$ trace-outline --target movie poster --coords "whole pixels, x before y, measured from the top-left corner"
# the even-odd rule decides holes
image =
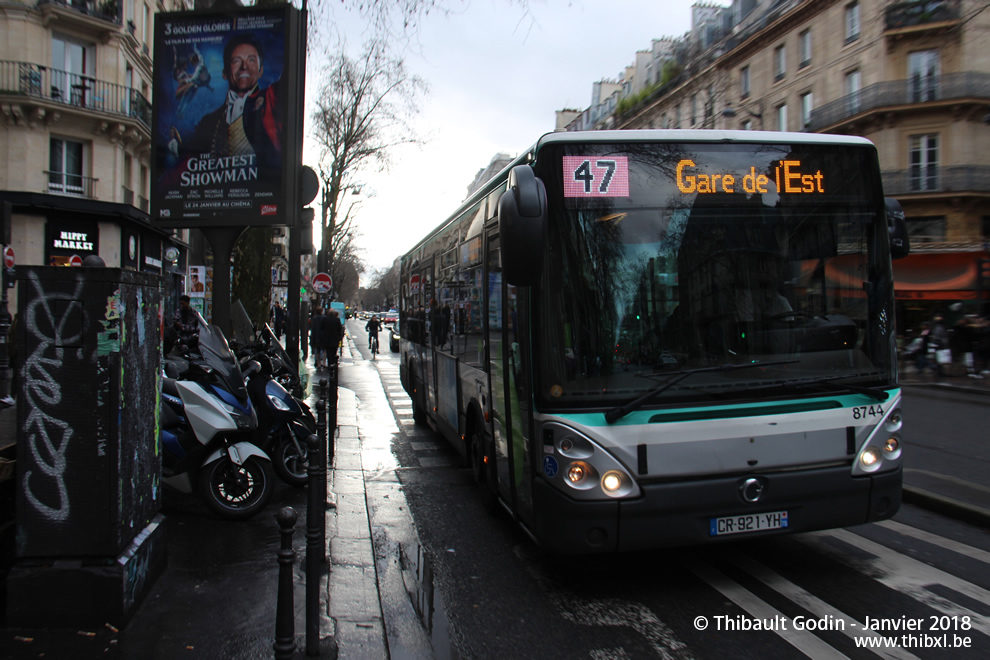
[[[156,16],[152,209],[152,219],[164,225],[179,227],[284,224],[283,176],[287,105],[286,39],[286,10],[250,10],[218,14],[188,13],[161,13]]]

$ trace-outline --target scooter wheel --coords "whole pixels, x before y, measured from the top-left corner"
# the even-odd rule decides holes
[[[298,487],[306,485],[308,481],[308,446],[304,440],[298,440],[298,448],[291,435],[291,431],[286,430],[280,437],[275,446],[274,455],[272,456],[274,472],[287,484]]]
[[[231,520],[245,520],[251,518],[263,509],[272,497],[274,486],[274,475],[269,461],[254,456],[248,457],[239,467],[226,456],[203,467],[198,478],[199,491],[209,509],[221,517]]]

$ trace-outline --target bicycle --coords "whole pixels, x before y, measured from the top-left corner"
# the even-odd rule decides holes
[[[379,353],[379,340],[377,334],[373,334],[371,340],[371,350],[372,360],[375,360],[375,355]]]

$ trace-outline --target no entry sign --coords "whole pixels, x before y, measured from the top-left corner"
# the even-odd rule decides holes
[[[326,273],[319,273],[313,278],[312,283],[314,291],[319,294],[325,294],[329,292],[331,288],[332,282],[330,275]]]

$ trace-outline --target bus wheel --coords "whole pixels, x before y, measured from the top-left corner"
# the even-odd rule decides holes
[[[497,512],[498,506],[495,484],[490,482],[490,472],[485,461],[483,434],[474,427],[469,438],[469,459],[472,476],[479,491],[483,508],[489,513],[493,514]]]
[[[413,419],[416,426],[427,426],[427,416],[425,411],[417,400],[418,388],[414,387],[413,392],[411,396],[413,412]],[[414,385],[419,383],[413,375],[411,379]]]
[[[427,419],[426,414],[423,408],[414,400],[413,403],[413,418],[415,425],[420,426],[427,426]]]

